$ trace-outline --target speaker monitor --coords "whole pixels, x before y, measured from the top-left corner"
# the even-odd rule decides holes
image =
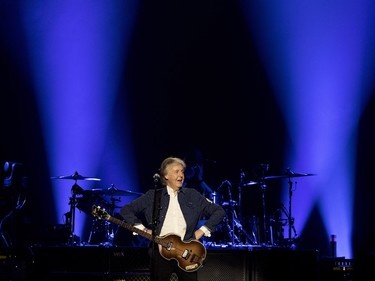
[[[272,281],[277,280],[300,281],[302,280],[307,281],[315,281],[319,280],[319,268],[318,255],[317,251],[311,250],[306,251],[283,249],[273,249],[271,250],[258,250],[251,253],[249,263],[251,274],[251,281]]]
[[[210,250],[207,255],[205,264],[198,273],[199,281],[249,281],[248,276],[248,251],[232,250]]]

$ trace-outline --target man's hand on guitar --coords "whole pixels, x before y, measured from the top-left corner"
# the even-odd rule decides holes
[[[150,229],[149,229],[141,224],[133,226],[138,229],[147,233],[148,234],[152,234],[152,230]],[[133,232],[133,235],[138,235],[138,233]]]
[[[195,236],[197,240],[198,238],[198,240],[202,238],[204,234],[204,233],[201,229],[197,229],[195,232]]]

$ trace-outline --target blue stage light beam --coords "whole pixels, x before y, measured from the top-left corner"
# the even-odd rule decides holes
[[[351,244],[353,208],[357,124],[369,95],[369,88],[371,80],[371,65],[368,61],[373,61],[374,38],[371,32],[374,25],[374,2],[370,0],[330,2],[324,1],[241,1],[248,23],[249,29],[255,41],[287,125],[287,140],[285,166],[291,168],[294,172],[307,173],[317,173],[316,177],[294,179],[295,188],[293,198],[293,213],[296,228],[301,233],[314,205],[319,207],[328,234],[336,234],[338,242],[336,254],[349,258],[353,256]],[[288,200],[288,193],[286,188],[284,200]]]
[[[133,162],[131,135],[124,133],[125,138],[114,143],[109,140],[115,133],[111,130],[118,130],[118,126],[125,132],[130,128],[128,124],[111,125],[110,121],[113,116],[113,107],[119,90],[129,42],[137,9],[136,1],[29,1],[20,4],[27,38],[29,54],[33,70],[32,74],[37,96],[48,157],[51,176],[69,175],[78,172],[81,176],[95,177],[102,176],[102,182],[80,180],[76,183],[84,189],[99,188],[107,188],[111,182],[130,183],[134,188],[134,174],[128,173]],[[65,213],[69,211],[69,202],[74,181],[54,180],[52,184],[54,190],[56,205],[56,221],[62,222]],[[117,170],[101,170],[103,155],[109,153],[113,155],[127,155],[127,158],[115,158]],[[81,236],[87,215],[76,211],[75,235]]]

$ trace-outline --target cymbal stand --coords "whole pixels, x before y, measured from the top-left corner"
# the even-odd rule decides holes
[[[238,188],[238,195],[239,213],[239,218],[241,222],[243,221],[242,198],[242,187],[244,183],[245,178],[245,174],[241,169],[240,176],[240,182]]]
[[[238,202],[239,216],[239,220],[236,219],[237,225],[242,233],[245,235],[246,239],[246,243],[248,243],[256,245],[258,243],[254,229],[251,230],[251,236],[242,228],[243,218],[242,196],[242,188],[245,182],[245,174],[241,168],[240,175],[240,181],[238,187]]]
[[[242,227],[239,221],[238,221],[236,213],[234,209],[234,202],[232,199],[231,187],[231,183],[227,180],[222,183],[226,183],[228,188],[229,206],[230,207],[231,219],[232,224],[230,228],[228,225],[229,234],[232,241],[231,241],[233,246],[236,243],[240,243],[240,239],[237,236],[234,230],[235,226],[239,227],[238,226],[238,225]]]
[[[292,215],[292,201],[293,185],[293,181],[292,183],[290,176],[288,182],[289,188],[289,210],[287,218],[288,218],[288,242],[291,242],[292,240],[292,229],[294,233],[294,238],[298,237],[294,226],[294,219]]]
[[[244,230],[240,217],[238,217],[236,211],[234,207],[236,204],[232,197],[231,189],[232,185],[229,181],[225,181],[224,183],[226,183],[228,187],[228,193],[229,201],[230,211],[232,215],[231,220],[232,218],[232,230],[230,231],[233,245],[236,239],[237,244],[238,243],[242,242],[241,241],[235,234],[234,230],[236,226],[238,230],[239,235],[244,235],[246,239],[246,243],[249,243],[250,240],[250,244],[257,244],[256,239],[254,239]]]
[[[262,201],[263,219],[263,240],[264,244],[267,244],[267,239],[268,235],[266,217],[267,219],[266,210],[266,206],[265,193],[267,186],[264,181],[261,183]]]
[[[257,242],[254,231],[253,233],[252,231],[252,236],[251,236],[246,232],[237,216],[233,206],[234,204],[232,200],[231,201],[231,208],[233,209],[232,214],[232,223],[233,235],[233,239],[234,237],[239,244],[241,241],[242,240],[237,237],[239,236],[235,236],[234,232],[235,226],[238,230],[238,233],[244,235],[245,241],[246,244],[256,245],[257,243]]]
[[[263,219],[263,234],[264,244],[266,244],[268,243],[267,239],[268,235],[267,220],[266,203],[265,194],[267,187],[267,186],[265,183],[265,174],[268,170],[269,168],[269,164],[261,164],[262,171],[261,182],[260,180],[261,185],[262,201]]]
[[[232,213],[231,224],[230,223],[229,218],[224,218],[225,226],[228,236],[230,239],[231,244],[234,245],[237,243],[240,243],[240,241],[236,234],[235,235],[234,228],[234,220],[233,215]]]
[[[69,218],[67,223],[70,223],[70,228],[69,233],[68,244],[72,246],[75,244],[75,237],[76,237],[74,232],[75,230],[75,214],[77,202],[77,192],[78,190],[82,190],[82,188],[75,182],[71,189],[72,196],[71,196],[69,201],[70,209],[69,213],[68,214],[68,218]]]
[[[109,243],[112,243],[114,239],[114,231],[113,224],[111,224],[108,220],[106,225],[107,231],[106,230],[107,238],[107,239]],[[122,200],[119,198],[115,198],[111,196],[110,200],[111,202],[110,208],[110,212],[109,212],[111,216],[114,216],[114,212],[115,208],[116,207],[115,202],[119,202]]]

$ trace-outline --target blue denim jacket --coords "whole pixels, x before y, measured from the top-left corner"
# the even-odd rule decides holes
[[[216,227],[222,222],[226,215],[225,211],[221,206],[210,201],[195,189],[191,188],[181,188],[178,194],[178,200],[187,225],[185,237],[182,240],[187,241],[196,238],[194,233],[200,220],[204,217],[207,220],[204,224],[211,232],[215,231]],[[143,223],[146,227],[151,228],[153,215],[154,198],[155,190],[153,189],[146,192],[144,195],[125,205],[121,208],[120,213],[126,223],[134,225]],[[161,189],[161,199],[159,213],[159,218],[157,222],[157,226],[155,232],[156,236],[160,234],[161,226],[163,225],[169,204],[169,195],[166,187]]]

